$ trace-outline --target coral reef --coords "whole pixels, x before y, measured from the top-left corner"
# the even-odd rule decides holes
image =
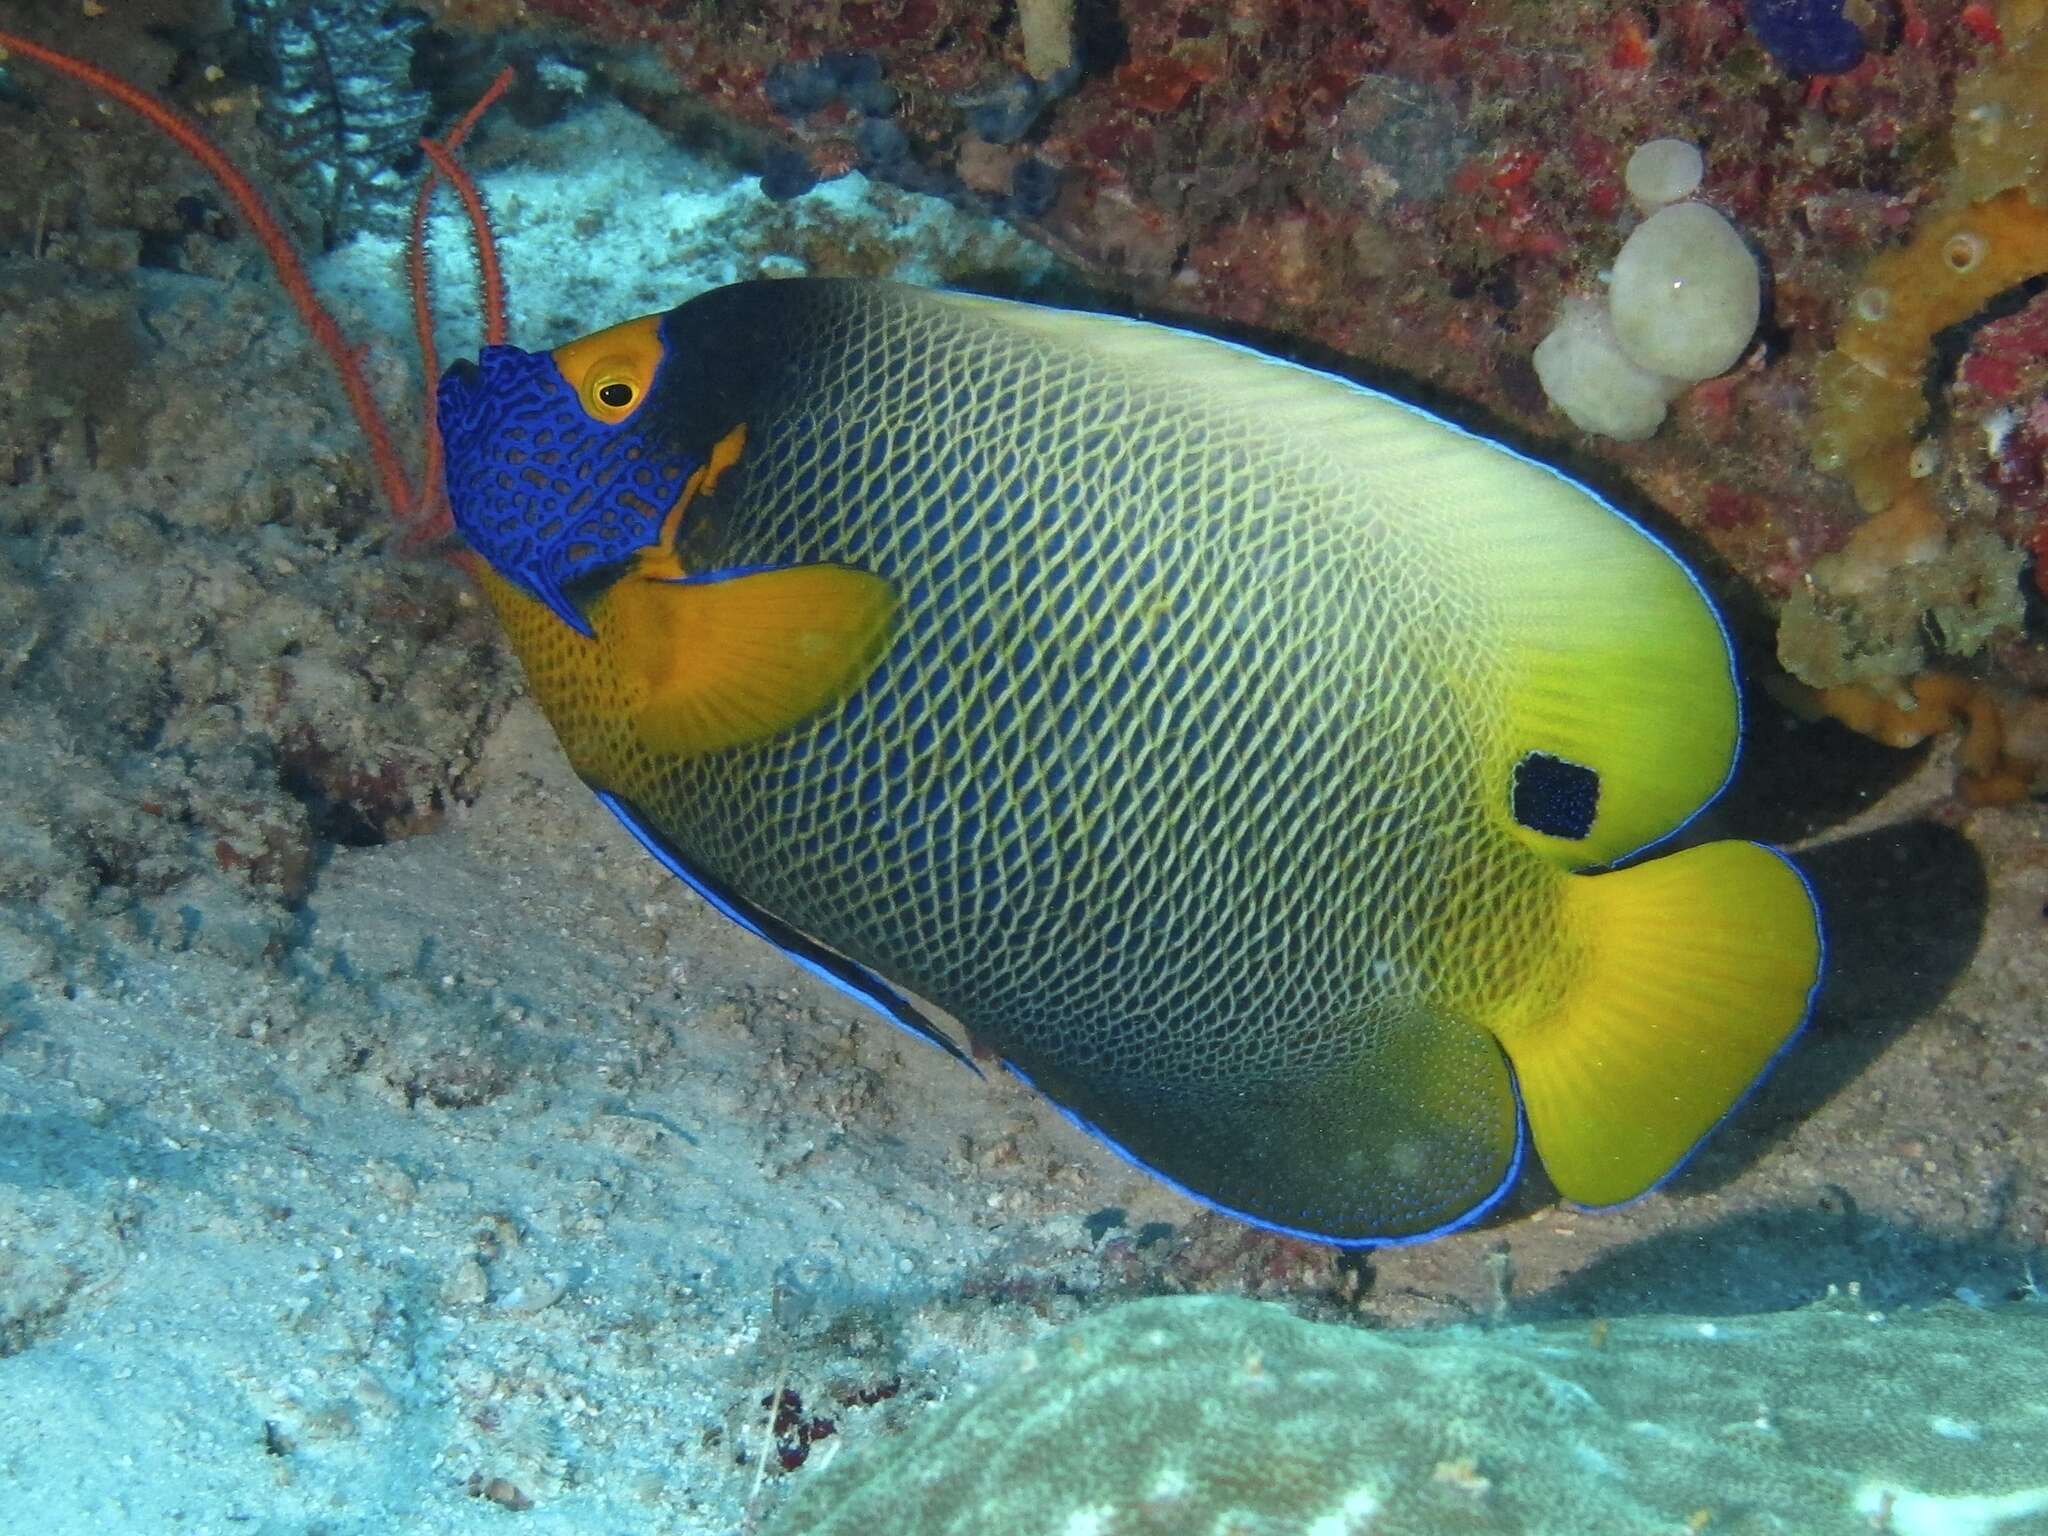
[[[2037,321],[2011,316],[2048,274],[2048,47],[2048,8],[2038,0],[2007,0],[1993,25],[2000,56],[1958,86],[1951,139],[1955,169],[1904,245],[1879,255],[1863,272],[1833,350],[1818,363],[1814,462],[1845,476],[1870,519],[1837,555],[1814,563],[1784,612],[1779,654],[1794,673],[1821,688],[1823,709],[1886,740],[1919,740],[1930,720],[1971,719],[1963,787],[1970,799],[2020,799],[2048,775],[2048,760],[2011,758],[1994,719],[2011,691],[1973,690],[1972,707],[1959,713],[1928,704],[1949,694],[1956,679],[1935,674],[1883,693],[1887,681],[1914,677],[1927,662],[1930,639],[1949,656],[1968,659],[2003,639],[2011,672],[2037,688],[2042,680],[2022,630],[2024,608],[2016,593],[2025,549],[2035,556],[2034,586],[2048,594],[2037,412],[2048,421],[2048,332]]]
[[[1787,600],[1780,622],[1779,651],[1802,679],[1817,688],[1883,683],[1917,674],[1929,663],[1931,647],[1964,659],[1979,654],[1996,636],[2017,632],[2025,614],[2020,584],[2021,553],[1985,524],[1952,526],[1936,511],[1924,487],[1914,485],[1858,531],[1842,549],[1813,562],[1804,590]]]
[[[1684,388],[1654,439],[1585,445],[1721,559],[1728,591],[1746,586],[1770,610],[1805,592],[1813,563],[1845,546],[1875,504],[1866,483],[1897,485],[1919,440],[1942,436],[1965,405],[1937,357],[2037,243],[2025,193],[2048,151],[2038,0],[1921,0],[1885,7],[1814,0],[1687,0],[1653,9],[1501,0],[1176,0],[1145,6],[1039,4],[995,11],[956,0],[765,1],[747,11],[533,0],[516,13],[634,53],[634,67],[594,66],[658,120],[707,111],[755,136],[769,187],[784,196],[855,167],[1021,220],[1095,279],[1144,306],[1297,340],[1304,351],[1455,400],[1484,423],[1548,440],[1573,436],[1545,398],[1530,359],[1547,327],[1598,279],[1634,222],[1623,168],[1631,147],[1674,135],[1706,152],[1700,200],[1724,212],[1766,263],[1769,287],[1759,342],[1733,373]],[[1932,487],[1961,564],[1989,571],[1971,528],[2021,549],[2036,536],[2038,516],[2010,476],[1979,483],[1958,515],[1948,478]],[[1837,331],[1854,352],[1876,287],[1895,300],[1871,332],[1903,355],[1896,401],[1813,413],[1843,389],[1843,356],[1824,364]],[[1802,627],[1784,660],[1814,682],[1870,666],[1869,621],[1833,631]],[[2048,681],[2048,650],[2008,626],[1969,664],[2026,692]],[[793,112],[789,81],[853,62],[886,83],[887,96],[845,91]],[[1655,412],[1640,401],[1594,402],[1591,416],[1640,438]],[[469,0],[437,0],[446,26],[496,25],[510,14]],[[1897,245],[1900,276],[1858,277],[1868,253]],[[1919,640],[1929,663],[1963,659],[1944,633]],[[1882,653],[1913,666],[1913,639],[1893,624]],[[1982,204],[1984,228],[1940,221]],[[1052,67],[1063,34],[1073,63]]]
[[[1832,353],[1822,359],[1818,374],[1819,417],[1814,440],[1815,461],[1821,468],[1846,475],[1866,511],[1882,512],[1916,479],[1918,435],[1929,414],[1925,385],[1936,335],[1977,315],[1990,300],[2048,269],[2048,209],[2036,206],[2024,189],[2014,187],[1982,201],[1932,214],[1918,223],[1908,244],[1877,259],[1866,269]]]
[[[393,234],[403,231],[413,193],[411,169],[417,162],[430,108],[429,95],[411,85],[414,49],[422,21],[417,12],[393,8],[379,0],[236,0],[236,20],[266,65],[261,108],[267,127],[298,168],[299,187],[323,220],[323,246],[330,248],[364,228]]]
[[[28,241],[37,260],[0,266],[0,298],[11,321],[0,333],[0,593],[5,595],[0,676],[22,696],[62,700],[55,755],[0,738],[15,794],[0,829],[23,843],[0,880],[0,904],[21,903],[38,934],[57,935],[95,911],[164,943],[266,964],[285,952],[321,861],[337,846],[374,847],[429,831],[474,794],[475,746],[503,710],[513,683],[448,569],[386,558],[392,513],[405,533],[432,533],[434,467],[411,474],[392,440],[384,400],[403,391],[416,412],[420,385],[346,335],[372,316],[388,341],[419,319],[430,358],[431,327],[406,301],[400,240],[367,233],[321,265],[319,283],[261,192],[190,113],[29,39],[3,33],[11,76],[31,61],[114,97],[197,165],[135,173],[144,183],[205,188],[237,212],[276,280],[196,284],[145,260],[151,232],[95,220],[150,218],[147,204],[86,205]],[[764,219],[758,195],[675,153],[646,125],[615,110],[588,114],[583,130],[609,150],[600,187],[554,172],[508,196],[548,323],[584,328],[570,312],[605,280],[588,270],[589,210],[652,163],[705,223],[694,246],[656,234],[675,292],[635,298],[648,306],[739,275],[735,262],[796,262],[799,250],[931,282],[957,270],[1043,272],[1046,256],[1005,231],[887,188],[866,202],[851,181],[807,209]],[[461,319],[474,292],[491,340],[505,323],[491,259],[478,292],[464,245],[466,211],[434,222],[442,289]],[[62,118],[38,108],[20,137],[30,164],[67,135]],[[284,429],[250,435],[255,401],[291,402]],[[503,76],[441,142],[453,150],[504,88]],[[266,291],[289,302],[310,343],[269,307]],[[89,536],[93,558],[75,562],[50,551]],[[471,203],[467,178],[442,155],[435,162]],[[165,612],[203,595],[170,636]],[[211,271],[217,259],[202,245],[192,264]],[[423,229],[431,177],[415,205]],[[62,831],[26,836],[42,820]]]
[[[1948,422],[1934,443],[1944,488],[1956,500],[1975,505],[1987,516],[2007,515],[2037,530],[2031,545],[2037,560],[2044,550],[2042,530],[2048,527],[2048,294],[2040,294],[2014,313],[1989,319],[1976,329],[1957,370]]]
[[[1818,687],[1970,659],[1992,680],[2032,692],[2048,681],[2048,652],[2009,623],[1977,530],[2017,550],[2039,536],[2037,334],[1987,311],[2039,262],[2041,166],[2048,161],[2048,40],[2040,0],[1920,0],[1890,10],[1803,0],[1687,0],[1649,16],[1604,6],[1533,7],[1517,0],[1321,0],[1308,6],[1192,0],[1123,9],[1053,0],[994,13],[958,0],[867,0],[827,7],[772,0],[750,10],[548,0],[520,6],[444,0],[429,9],[452,32],[544,22],[618,52],[581,52],[591,92],[611,90],[665,126],[716,116],[745,134],[769,195],[792,198],[853,169],[1010,216],[1143,304],[1271,330],[1460,398],[1514,430],[1559,436],[1530,360],[1544,327],[1592,287],[1628,211],[1627,146],[1675,134],[1707,151],[1702,199],[1727,213],[1768,261],[1771,288],[1761,343],[1734,373],[1686,389],[1654,441],[1599,448],[1656,508],[1690,529],[1768,604],[1808,603],[1791,628],[1783,660]],[[1918,467],[1952,538],[1933,563],[1956,560],[1951,589],[1986,592],[1965,623],[1930,630],[1910,609],[1919,571],[1862,605],[1808,585],[1812,570],[1893,500]],[[1855,274],[1860,253],[1901,241],[1869,274]],[[1619,417],[1638,436],[1649,412]]]
[[[1668,138],[1638,148],[1623,173],[1632,201],[1646,216],[1624,242],[1604,278],[1606,297],[1567,299],[1554,330],[1536,347],[1531,360],[1546,394],[1582,431],[1640,442],[1662,425],[1668,403],[1697,384],[1728,372],[1748,351],[1762,308],[1762,273],[1742,234],[1717,209],[1685,199],[1700,183],[1705,164],[1696,147]],[[1675,163],[1670,188],[1661,183],[1660,156]]]
[[[881,1529],[936,1536],[1227,1531],[1242,1536],[1479,1536],[1623,1536],[1689,1531],[1741,1536],[2048,1532],[2038,1386],[2048,1367],[2048,1333],[2036,1306],[1883,1315],[1838,1299],[1800,1313],[1710,1322],[1673,1317],[1558,1327],[1389,1335],[1303,1321],[1270,1304],[1219,1297],[1129,1302],[1046,1337],[1003,1366],[977,1394],[936,1406],[892,1444],[849,1448],[770,1528],[784,1536],[845,1536]]]
[[[2037,202],[2048,201],[2048,6],[2041,0],[2002,0],[1993,27],[1996,56],[1983,67],[1958,81],[1954,107],[1954,195],[1979,203],[2013,187],[2025,187]]]
[[[1844,969],[1857,990],[1676,1189],[1598,1218],[1535,1204],[1490,1228],[1357,1262],[1213,1220],[1133,1173],[1000,1079],[1004,1113],[727,930],[640,856],[566,772],[461,583],[436,563],[399,559],[347,406],[232,206],[149,129],[12,64],[0,82],[0,312],[0,1150],[0,1363],[23,1435],[0,1444],[7,1512],[46,1534],[175,1525],[216,1509],[263,1529],[636,1530],[726,1536],[816,1476],[851,1477],[899,1426],[960,1410],[962,1366],[1122,1296],[1204,1288],[1284,1297],[1387,1325],[1486,1315],[1579,1317],[1487,1381],[1580,1380],[1617,1419],[1633,1402],[1587,1376],[1608,1344],[1691,1352],[1703,1326],[1584,1319],[1674,1307],[1722,1313],[1721,1336],[1854,1274],[1877,1304],[2014,1288],[2045,1232],[2039,1016],[2045,864],[2026,817],[1962,817],[1994,871],[1989,941],[1951,994],[1921,947],[1935,917],[1971,905],[1927,840],[1894,828],[1843,876],[1897,921]],[[793,126],[735,80],[838,48],[880,56],[909,156],[1054,232],[1094,229],[1151,299],[1244,308],[1348,346],[1454,383],[1525,426],[1547,418],[1514,353],[1593,262],[1625,192],[1604,141],[1559,150],[1561,80],[1613,80],[1581,125],[1626,147],[1665,119],[1708,146],[1755,127],[1752,164],[1714,170],[1775,262],[1777,317],[1763,356],[1684,398],[1663,435],[1614,459],[1775,597],[1867,523],[1805,456],[1803,415],[1816,339],[1850,296],[1844,254],[1904,232],[1940,158],[1919,127],[1998,45],[1932,0],[1849,78],[1795,86],[1732,32],[1733,0],[1641,12],[1454,3],[1358,7],[1375,65],[1334,96],[1343,141],[1279,152],[1274,175],[1165,159],[1259,110],[1241,55],[1269,7],[1179,5],[1076,8],[1077,87],[1035,82],[1000,10],[901,0],[824,8],[604,4],[586,13],[660,46],[591,67],[592,108],[541,126],[503,113],[471,155],[507,235],[513,333],[531,345],[740,276],[855,270],[947,281],[1044,261],[1003,229],[851,174],[781,204],[719,157],[695,163],[606,92],[673,124],[663,70],[734,86],[726,108],[816,174],[854,112],[844,100]],[[1928,430],[1942,496],[1970,495],[1993,525],[2038,504],[2039,300],[1976,328]],[[277,163],[240,83],[208,73],[222,12],[206,0],[114,8],[17,0],[8,22],[110,64],[190,108],[262,183]],[[313,269],[393,420],[418,399],[392,239],[365,237]],[[2033,1530],[2029,1484],[1888,1477],[1862,1484],[1850,1531]],[[2048,757],[2041,704],[1971,678],[1939,690],[1856,687],[1883,733],[1996,708],[2000,760]],[[1898,1394],[1901,1317],[1868,1329],[1878,1351],[1824,1362],[1882,1437],[1925,1423],[1964,1458],[1987,1448]],[[1480,1521],[1521,1494],[1483,1448],[1418,1467]],[[1249,259],[1224,278],[1207,263],[1238,227],[1253,253],[1334,252],[1344,271],[1304,310],[1271,285],[1326,279]],[[1724,1483],[1664,1523],[1714,1534],[1758,1519]],[[828,1271],[810,1317],[785,1315],[781,1267],[794,1256]],[[1147,135],[1102,175],[1074,147],[1086,130]],[[437,220],[444,293],[469,291],[460,228]],[[1998,669],[2041,689],[2032,650],[1997,640]],[[1966,1348],[1942,1391],[2005,1379]],[[1526,98],[1460,81],[1461,58],[1487,78],[1525,69]],[[1747,1402],[1714,1443],[1762,1433]],[[935,96],[931,59],[974,64]],[[1183,100],[1150,118],[1124,87]],[[1894,548],[1922,548],[1927,526],[1902,517]],[[531,13],[473,0],[484,21]]]
[[[217,191],[245,220],[305,328],[327,356],[367,445],[385,492],[387,508],[402,521],[411,518],[432,492],[416,493],[398,459],[366,375],[359,350],[347,340],[332,313],[315,292],[296,244],[255,184],[192,116],[121,75],[79,57],[13,33],[0,32],[0,59],[12,51],[127,108],[213,179]],[[431,351],[432,316],[423,284],[414,266],[414,311],[422,350]],[[431,178],[420,190],[414,244],[416,250],[432,184]],[[503,91],[502,77],[491,93]]]

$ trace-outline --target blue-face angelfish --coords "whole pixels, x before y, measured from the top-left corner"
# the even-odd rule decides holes
[[[1570,478],[1386,395],[1198,335],[1150,324],[858,280],[736,284],[544,354],[494,347],[440,384],[449,496],[473,564],[574,767],[647,847],[723,912],[909,1029],[952,1046],[895,987],[936,1003],[1079,1123],[1195,1198],[1259,1224],[1344,1244],[1416,1239],[1474,1220],[1512,1183],[1528,1140],[1565,1198],[1611,1205],[1655,1186],[1739,1100],[1802,1025],[1823,962],[1818,913],[1802,876],[1771,849],[1725,841],[1608,869],[1685,824],[1726,782],[1739,744],[1738,696],[1728,637],[1696,580],[1666,548]]]

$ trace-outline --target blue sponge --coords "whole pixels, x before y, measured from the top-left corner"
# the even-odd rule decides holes
[[[1865,43],[1861,31],[1843,15],[1843,0],[1743,0],[1748,23],[1759,41],[1791,76],[1841,73],[1855,66],[1864,55]]]

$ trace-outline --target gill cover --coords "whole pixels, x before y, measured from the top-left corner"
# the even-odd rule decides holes
[[[545,604],[561,622],[588,639],[592,629],[569,595],[575,586],[656,543],[700,459],[640,426],[642,407],[656,386],[664,356],[657,315],[615,326],[543,355],[504,345],[484,348],[477,362],[452,364],[439,383],[438,410],[446,453],[445,482],[455,523],[467,543],[499,573]]]

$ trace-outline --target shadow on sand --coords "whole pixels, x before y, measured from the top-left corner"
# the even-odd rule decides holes
[[[1995,1239],[1941,1234],[1864,1214],[1847,1194],[1837,1189],[1813,1207],[1749,1212],[1701,1227],[1661,1234],[1614,1249],[1547,1290],[1514,1297],[1510,1315],[1517,1323],[1555,1318],[1652,1314],[1738,1315],[1780,1311],[1812,1304],[1835,1285],[1873,1309],[1929,1304],[1952,1297],[1983,1305],[2038,1296],[2028,1278],[2041,1279],[2040,1252]]]

